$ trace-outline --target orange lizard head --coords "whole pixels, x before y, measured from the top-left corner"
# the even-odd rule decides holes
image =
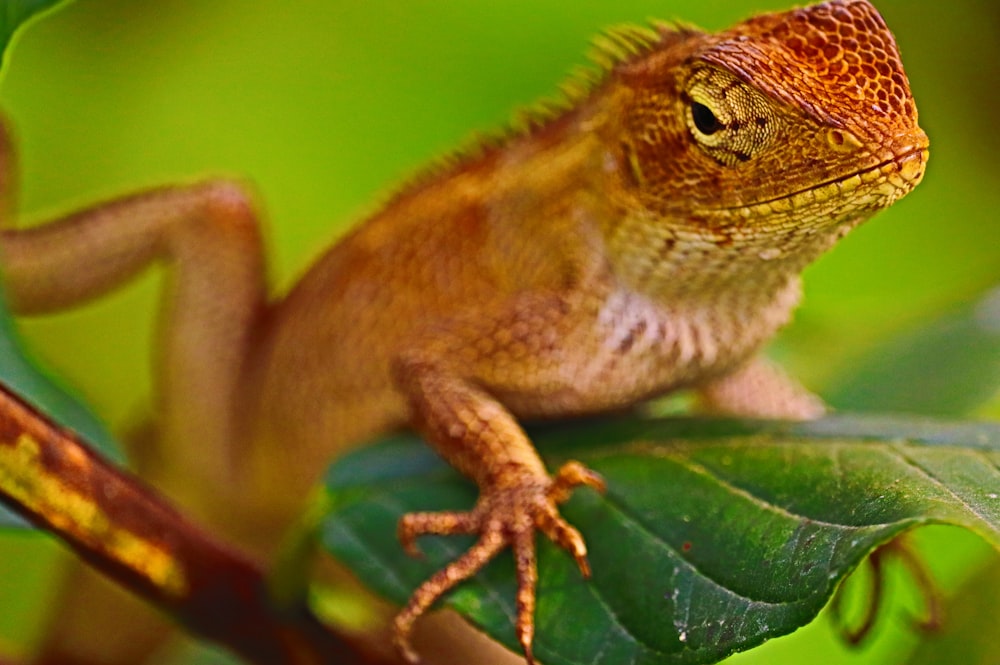
[[[650,210],[702,229],[774,229],[784,234],[809,233],[818,228],[850,227],[909,192],[922,179],[929,141],[917,123],[917,113],[895,41],[880,15],[867,0],[833,0],[790,12],[758,16],[712,36],[688,29],[660,28],[660,42],[642,56],[617,64],[614,77],[625,85],[628,140],[622,145],[637,198]]]

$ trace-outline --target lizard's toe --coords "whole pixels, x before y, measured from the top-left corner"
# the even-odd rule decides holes
[[[416,537],[423,535],[446,535],[471,534],[479,532],[479,519],[474,513],[464,512],[421,512],[405,514],[400,520],[397,527],[397,536],[405,551],[412,556],[420,556],[421,552],[416,544]]]
[[[436,600],[457,584],[475,574],[499,552],[507,544],[501,534],[495,531],[487,531],[481,537],[466,553],[436,573],[413,592],[408,603],[396,617],[394,623],[394,645],[407,662],[416,663],[419,659],[410,643],[410,639],[414,623]]]
[[[550,540],[573,556],[584,578],[590,577],[590,568],[587,559],[587,548],[583,537],[578,530],[565,521],[553,507],[550,512],[536,517],[536,525]]]
[[[562,503],[566,501],[574,488],[583,485],[588,486],[602,494],[606,491],[606,483],[600,475],[579,462],[574,460],[566,463],[558,470],[549,489],[549,496],[556,503]]]

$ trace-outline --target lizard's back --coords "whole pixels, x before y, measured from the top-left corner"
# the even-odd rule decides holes
[[[562,291],[584,277],[587,262],[601,261],[599,244],[595,243],[596,221],[582,215],[594,213],[594,192],[604,189],[608,174],[598,167],[605,153],[600,136],[578,134],[574,123],[563,124],[564,136],[539,142],[523,138],[517,148],[488,148],[457,166],[445,166],[431,177],[421,178],[392,199],[389,204],[341,240],[315,263],[282,302],[275,304],[254,369],[262,378],[257,398],[265,430],[298,439],[322,438],[323,453],[405,424],[405,406],[391,384],[390,363],[409,338],[434,334],[434,327],[465,312],[499,307],[515,293]]]

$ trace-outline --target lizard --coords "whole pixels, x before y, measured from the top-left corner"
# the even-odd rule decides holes
[[[2,231],[0,253],[7,295],[15,312],[26,315],[65,308],[101,295],[155,262],[170,266],[158,357],[155,483],[233,540],[266,557],[328,459],[383,432],[409,426],[479,487],[479,499],[468,513],[409,513],[398,524],[402,546],[413,553],[420,534],[476,534],[473,547],[423,584],[393,620],[394,643],[404,660],[417,662],[410,638],[415,622],[448,590],[477,572],[504,548],[513,548],[518,585],[516,631],[526,662],[533,663],[537,531],[568,552],[588,576],[585,539],[557,510],[578,485],[603,491],[603,479],[572,461],[550,475],[520,423],[616,410],[677,390],[693,388],[712,411],[759,417],[812,418],[824,413],[824,403],[761,356],[763,346],[787,323],[800,298],[800,272],[852,229],[911,191],[923,177],[929,150],[894,38],[869,0],[832,0],[815,6],[756,16],[716,34],[673,23],[615,29],[598,40],[599,72],[576,76],[561,99],[530,115],[525,125],[483,142],[421,173],[322,256],[283,297],[269,294],[260,221],[252,197],[238,181],[213,180],[153,189],[115,199],[30,229]],[[13,151],[5,134],[2,153],[3,188],[12,181]]]

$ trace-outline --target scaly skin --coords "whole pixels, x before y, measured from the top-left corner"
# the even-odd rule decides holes
[[[755,355],[789,317],[799,298],[799,272],[852,228],[910,191],[922,177],[928,149],[892,35],[866,0],[835,0],[821,6],[756,17],[713,36],[686,28],[625,29],[608,35],[598,55],[607,69],[597,81],[577,82],[562,110],[537,114],[527,127],[427,172],[323,256],[285,298],[267,303],[257,222],[241,190],[225,182],[158,190],[107,204],[29,233],[6,232],[2,249],[12,301],[22,311],[53,309],[95,296],[159,257],[172,261],[176,276],[162,355],[159,482],[235,539],[262,553],[330,457],[381,432],[408,425],[418,428],[440,454],[479,485],[480,499],[469,513],[422,513],[405,516],[399,527],[401,542],[411,552],[420,534],[478,533],[474,548],[422,585],[395,621],[395,643],[408,661],[417,660],[408,638],[415,621],[436,599],[510,545],[514,550],[519,584],[517,634],[530,663],[535,599],[535,532],[539,530],[569,552],[588,575],[584,538],[560,517],[557,506],[579,484],[602,490],[602,479],[573,461],[550,477],[520,426],[520,419],[562,417],[620,408],[679,388],[695,388],[715,410],[758,416],[811,417],[823,412],[821,403]]]

